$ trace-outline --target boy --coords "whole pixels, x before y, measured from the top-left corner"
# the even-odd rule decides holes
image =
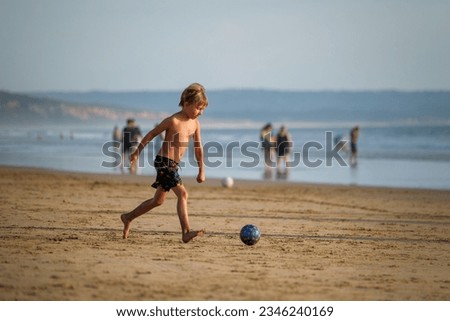
[[[136,162],[139,154],[144,148],[146,144],[163,132],[165,132],[165,137],[162,146],[155,159],[155,168],[157,172],[156,180],[152,185],[156,190],[154,197],[145,201],[129,213],[121,214],[121,219],[124,225],[123,234],[123,238],[127,238],[132,220],[149,211],[154,208],[163,204],[169,191],[172,189],[177,197],[177,209],[182,231],[182,240],[186,243],[196,237],[204,235],[204,230],[194,231],[190,230],[187,208],[187,192],[178,173],[178,165],[188,148],[190,136],[194,138],[194,145],[195,155],[199,169],[196,182],[201,183],[205,181],[203,157],[203,148],[201,142],[200,124],[198,118],[203,112],[208,105],[208,101],[204,87],[197,83],[193,83],[182,92],[179,105],[182,110],[165,119],[152,130],[145,135],[135,152],[130,155],[130,162]]]

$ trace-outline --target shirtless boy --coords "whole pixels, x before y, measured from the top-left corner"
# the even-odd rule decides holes
[[[204,235],[204,230],[192,231],[190,228],[187,206],[187,202],[188,194],[178,173],[178,165],[185,153],[189,145],[189,139],[193,136],[195,156],[198,164],[198,169],[197,182],[201,183],[205,181],[203,154],[203,150],[201,139],[200,124],[198,118],[203,112],[208,105],[208,101],[204,87],[198,83],[194,83],[185,89],[181,95],[180,103],[181,111],[165,119],[158,125],[144,136],[136,151],[130,155],[130,162],[136,162],[140,153],[149,142],[163,132],[165,132],[165,137],[161,148],[156,156],[154,165],[157,172],[156,180],[152,185],[156,190],[153,198],[146,200],[130,212],[121,215],[121,219],[124,225],[123,232],[123,238],[127,239],[130,229],[130,225],[133,220],[154,208],[163,204],[169,191],[172,190],[177,197],[177,209],[182,231],[182,240],[186,243],[196,237]]]

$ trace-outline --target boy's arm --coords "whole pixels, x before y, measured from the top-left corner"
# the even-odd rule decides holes
[[[197,178],[197,183],[201,183],[205,181],[204,167],[203,148],[201,138],[200,125],[198,122],[197,130],[195,131],[194,138],[194,151],[197,162],[198,163],[199,171]]]
[[[171,119],[167,118],[164,120],[145,135],[139,144],[137,148],[130,156],[130,161],[132,162],[136,161],[139,155],[148,143],[152,140],[157,136],[167,129],[170,120]]]

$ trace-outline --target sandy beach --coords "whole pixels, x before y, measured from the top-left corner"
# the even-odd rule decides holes
[[[203,184],[196,184],[192,178],[183,178],[189,194],[189,211],[192,228],[206,228],[206,235],[187,244],[181,242],[180,226],[176,212],[175,197],[172,192],[165,204],[133,222],[129,238],[122,239],[122,223],[119,216],[154,194],[150,185],[155,177],[72,173],[35,169],[0,167],[1,229],[0,300],[450,300],[450,191],[376,188],[267,182],[236,181],[232,189],[222,188],[219,180],[208,180]],[[244,245],[239,238],[239,228],[248,223],[257,225],[263,234],[259,243],[252,247]]]

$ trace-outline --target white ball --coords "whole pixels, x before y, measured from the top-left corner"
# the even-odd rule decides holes
[[[229,177],[225,177],[227,178],[222,179],[222,186],[224,187],[231,188],[234,184],[234,182],[233,178]]]

